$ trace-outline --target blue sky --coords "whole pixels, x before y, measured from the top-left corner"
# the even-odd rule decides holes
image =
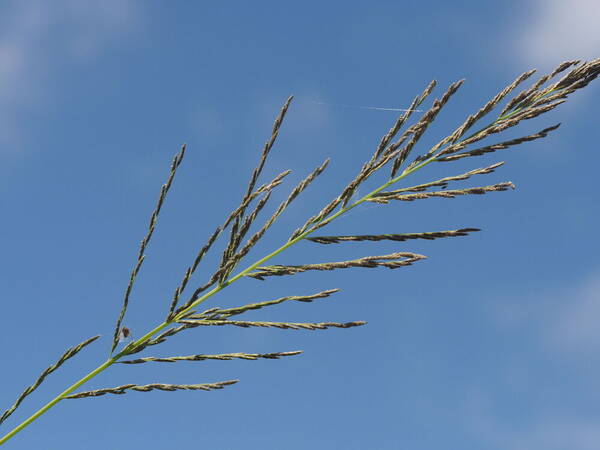
[[[175,2],[108,1],[4,2],[0,8],[0,201],[2,205],[0,277],[3,315],[0,397],[3,409],[68,347],[100,332],[103,338],[51,376],[0,429],[2,435],[65,387],[104,360],[132,264],[171,158],[185,141],[189,150],[165,206],[125,322],[138,338],[163,319],[171,293],[200,245],[238,202],[279,109],[289,94],[296,95],[264,176],[265,181],[286,168],[294,170],[287,185],[273,196],[277,204],[295,183],[329,156],[330,168],[294,204],[250,257],[251,261],[271,251],[350,180],[395,119],[394,112],[347,107],[343,105],[403,108],[434,77],[442,88],[463,77],[467,82],[425,137],[423,145],[436,142],[524,70],[534,67],[547,71],[564,59],[600,57],[599,13],[594,1],[449,2]],[[200,448],[491,449],[597,449],[599,444],[600,290],[597,183],[599,129],[594,99],[600,94],[597,82],[548,115],[524,125],[511,136],[524,135],[560,121],[564,125],[549,138],[507,151],[435,168],[414,177],[418,181],[456,174],[501,160],[507,163],[480,184],[512,180],[518,190],[484,196],[362,207],[333,224],[327,234],[396,233],[479,227],[483,233],[441,241],[320,246],[305,242],[272,262],[302,264],[407,250],[429,255],[411,268],[337,271],[260,281],[243,280],[215,297],[208,306],[228,306],[333,288],[343,289],[331,299],[255,312],[252,319],[292,321],[369,321],[365,328],[308,332],[250,329],[192,330],[147,353],[156,356],[208,353],[306,350],[303,355],[278,361],[196,362],[115,367],[90,382],[89,388],[157,382],[189,384],[239,378],[241,383],[219,392],[153,393],[64,401],[6,445],[13,449],[154,449],[194,445]],[[195,281],[200,284],[219,258],[214,252]]]

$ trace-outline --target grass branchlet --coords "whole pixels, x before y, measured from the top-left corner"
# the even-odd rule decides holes
[[[243,198],[242,204],[249,200],[265,165],[268,156],[279,134],[280,128],[293,98],[291,95],[286,101],[281,109],[279,114],[275,120],[272,131],[271,136],[264,146],[257,167],[253,170],[246,194]],[[246,207],[242,207],[239,214],[235,218],[231,230],[229,242],[224,252],[220,268],[221,268],[220,275],[222,281],[226,278],[229,268],[226,268],[228,262],[234,255],[248,229],[239,230],[240,224],[243,220]]]
[[[447,156],[440,156],[435,161],[442,162],[454,161],[462,158],[474,156],[480,156],[487,153],[491,153],[496,151],[518,145],[522,143],[527,142],[546,137],[551,132],[557,129],[561,125],[556,123],[556,125],[546,128],[537,133],[510,140],[474,149],[461,153],[457,153]]]
[[[194,361],[217,360],[223,360],[227,361],[235,359],[249,360],[266,359],[278,359],[287,356],[294,356],[303,353],[302,351],[289,351],[287,352],[279,352],[262,354],[242,353],[235,353],[211,355],[199,355],[179,356],[162,358],[152,357],[148,357],[131,360],[120,361],[119,364],[139,364],[149,362],[165,362]]]
[[[27,387],[17,399],[13,405],[4,412],[0,418],[0,425],[18,408],[22,401],[40,386],[46,377],[62,366],[65,362],[79,353],[84,348],[98,339],[101,336],[97,335],[88,339],[77,345],[68,349],[58,360],[58,361],[44,370],[33,384]]]
[[[397,241],[403,241],[419,239],[428,240],[432,240],[449,237],[467,236],[469,233],[481,231],[479,228],[464,228],[463,229],[439,231],[435,232],[410,233],[398,234],[367,235],[345,236],[320,236],[308,237],[307,240],[322,244],[331,244],[345,242],[376,241],[382,241],[386,240]]]
[[[197,390],[208,391],[221,389],[227,386],[237,383],[240,380],[228,380],[226,381],[211,383],[186,385],[178,384],[165,384],[159,383],[143,385],[128,384],[112,388],[106,388],[90,391],[81,392],[63,397],[65,399],[76,399],[102,396],[106,394],[110,394],[121,395],[126,393],[130,390],[141,392],[148,392],[153,390],[170,391],[170,392],[180,390]]]
[[[151,239],[163,204],[167,194],[172,184],[178,168],[182,161],[187,147],[183,145],[179,153],[173,159],[169,176],[166,183],[161,188],[159,198],[156,206],[151,215],[147,233],[141,242],[136,263],[131,273],[129,282],[126,289],[123,301],[123,305],[116,323],[111,350],[111,354],[120,342],[119,335],[121,330],[121,326],[128,307],[130,295],[132,291],[135,281],[143,263],[145,256],[145,250]]]
[[[265,277],[291,275],[313,270],[322,271],[329,271],[338,269],[357,268],[365,268],[386,267],[392,269],[411,265],[413,262],[427,258],[423,255],[407,252],[399,252],[388,255],[374,256],[363,257],[359,259],[344,261],[314,264],[287,266],[282,265],[266,266],[260,266],[254,271],[245,275],[263,281]]]
[[[404,194],[388,192],[382,192],[375,195],[367,201],[378,203],[387,203],[391,200],[404,201],[411,201],[435,197],[448,198],[454,198],[458,196],[469,195],[473,194],[480,195],[491,192],[505,191],[509,189],[515,189],[513,182],[503,182],[492,185],[480,187],[473,187],[460,190],[446,190],[426,192],[422,192],[410,194]]]
[[[179,322],[189,326],[190,328],[200,326],[226,326],[231,325],[246,328],[251,327],[276,328],[290,330],[323,330],[331,327],[340,328],[348,328],[365,325],[367,323],[363,321],[357,321],[342,323],[331,322],[319,323],[301,323],[279,322],[244,321],[234,320],[188,320],[184,319],[179,321]]]
[[[314,294],[301,296],[287,296],[276,299],[248,304],[238,307],[222,309],[218,308],[212,308],[199,314],[193,314],[185,317],[191,319],[200,319],[204,318],[211,319],[226,319],[233,316],[239,315],[247,311],[256,310],[290,301],[295,301],[305,303],[309,303],[315,300],[315,299],[326,298],[334,293],[339,292],[339,289],[331,289]]]

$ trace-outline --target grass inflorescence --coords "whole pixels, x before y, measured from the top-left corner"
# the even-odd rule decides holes
[[[375,256],[364,255],[344,261],[270,265],[266,264],[303,240],[325,245],[353,242],[432,240],[451,237],[464,237],[480,229],[468,227],[452,230],[403,233],[393,230],[386,234],[312,236],[315,232],[349,211],[367,202],[386,204],[392,201],[414,201],[435,197],[449,198],[515,189],[510,181],[458,189],[447,189],[452,183],[494,173],[504,163],[498,163],[415,185],[400,185],[405,178],[435,162],[452,162],[495,152],[546,137],[560,125],[553,125],[535,133],[478,147],[480,142],[552,110],[565,101],[570,94],[586,86],[600,74],[600,58],[590,62],[566,61],[511,98],[511,94],[535,74],[534,70],[525,72],[469,116],[451,133],[413,157],[423,136],[444,108],[458,92],[464,80],[452,83],[413,124],[404,129],[418,108],[425,104],[437,84],[434,80],[413,100],[409,108],[399,116],[351,181],[329,202],[291,233],[290,238],[268,254],[238,270],[250,252],[291,204],[326,171],[329,159],[319,165],[293,188],[287,197],[261,225],[257,225],[259,218],[270,205],[271,193],[282,186],[291,171],[286,170],[264,184],[258,184],[293,98],[288,98],[281,109],[240,202],[199,248],[165,307],[165,319],[141,337],[116,351],[126,330],[123,323],[131,298],[135,281],[144,261],[146,249],[153,235],[161,209],[185,155],[185,145],[173,159],[167,180],[162,187],[125,290],[122,307],[118,313],[108,359],[55,397],[1,438],[0,446],[64,399],[77,399],[136,391],[217,390],[238,382],[233,380],[188,385],[157,383],[143,385],[131,384],[80,392],[74,392],[114,364],[134,365],[143,363],[242,359],[246,360],[273,359],[298,355],[301,350],[267,353],[228,353],[212,355],[201,354],[184,356],[146,356],[135,359],[128,358],[162,343],[178,333],[204,326],[223,326],[275,328],[289,330],[321,330],[331,328],[350,328],[365,325],[364,321],[311,323],[254,321],[239,319],[244,313],[291,302],[308,303],[333,296],[339,289],[330,289],[312,294],[290,295],[271,300],[262,300],[231,308],[212,307],[199,312],[198,307],[235,282],[250,278],[265,280],[273,276],[299,275],[304,272],[362,268],[401,268],[423,260],[426,256],[407,251]],[[46,369],[0,417],[0,425],[11,416],[27,396],[37,389],[47,376],[99,337],[95,336],[68,350],[57,362]],[[205,256],[218,242],[227,231],[219,262],[204,282],[191,287],[193,277]],[[376,189],[357,199],[356,194],[366,181],[381,174],[384,168],[387,173]],[[493,119],[485,119],[505,101],[504,106]],[[550,82],[566,71],[561,79]]]

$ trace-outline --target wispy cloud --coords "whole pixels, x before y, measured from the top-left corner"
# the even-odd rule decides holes
[[[559,410],[554,413],[547,413],[529,418],[518,426],[511,424],[494,414],[493,409],[487,402],[480,399],[467,406],[463,413],[472,435],[482,444],[482,448],[493,450],[562,450],[566,449],[589,450],[596,450],[600,441],[600,430],[597,419],[593,417],[580,417],[562,414]]]
[[[516,419],[503,413],[502,402],[496,391],[479,388],[472,391],[465,406],[464,416],[471,431],[480,440],[486,442],[486,448],[508,450],[561,450],[567,448],[575,448],[583,450],[596,450],[600,441],[599,417],[591,412],[587,405],[593,402],[590,392],[597,391],[597,372],[600,357],[600,267],[586,275],[572,281],[537,288],[530,294],[506,293],[493,304],[501,305],[491,311],[501,328],[506,328],[509,332],[527,330],[529,342],[523,346],[531,348],[523,354],[516,353],[510,365],[525,367],[531,390],[536,391],[532,380],[547,380],[548,365],[538,368],[531,362],[531,358],[541,358],[559,365],[564,372],[571,374],[568,382],[556,384],[556,378],[525,401],[520,404],[531,412]],[[560,398],[569,398],[562,408],[548,407],[561,403]],[[512,380],[508,388],[512,392],[516,388]],[[540,398],[539,392],[546,392]]]
[[[41,0],[3,2],[0,27],[0,155],[5,155],[14,149],[23,131],[19,125],[21,116],[34,105],[39,108],[39,104],[47,97],[49,75],[60,69],[65,62],[81,61],[94,58],[110,41],[135,25],[138,15],[137,3],[132,0],[104,0],[100,2],[81,0],[60,0],[49,2]]]
[[[565,350],[570,353],[574,351],[581,353],[597,353],[600,348],[600,272],[582,281],[563,295],[552,313],[552,321],[553,325],[548,336],[548,343]]]
[[[554,354],[559,351],[566,357],[587,359],[594,354],[600,359],[600,268],[574,281],[553,287],[541,287],[533,294],[520,295],[513,293],[506,293],[501,301],[495,303],[499,306],[494,313],[499,321],[508,328],[521,327],[526,324],[534,333],[536,342],[544,349]]]
[[[569,59],[589,59],[598,58],[600,51],[600,12],[597,0],[532,0],[526,14],[515,25],[516,32],[511,30],[516,52],[527,62],[541,65],[545,68],[556,65],[560,60]]]
[[[487,378],[474,381],[465,393],[461,416],[465,427],[482,448],[493,450],[559,450],[567,449],[596,450],[600,441],[600,417],[595,413],[593,392],[597,391],[598,351],[600,347],[600,266],[586,275],[569,281],[559,282],[550,281],[544,286],[533,286],[530,292],[505,292],[490,303],[490,312],[497,325],[504,333],[508,343],[515,345],[504,365]],[[562,374],[548,373],[556,369]]]

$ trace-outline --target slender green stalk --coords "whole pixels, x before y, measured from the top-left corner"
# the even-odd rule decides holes
[[[167,320],[158,325],[136,341],[128,345],[125,349],[102,364],[65,390],[0,439],[0,445],[4,444],[9,439],[29,425],[75,390],[111,366],[130,351],[144,344],[156,334],[171,324],[181,319],[190,311],[226,287],[235,282],[263,264],[305,238],[315,231],[333,220],[365,202],[373,196],[435,160],[437,156],[432,156],[419,164],[404,171],[399,175],[361,198],[352,204],[342,208],[332,215],[295,238],[287,242],[277,249],[252,264],[231,278],[206,293],[176,315],[171,320]]]
[[[98,375],[111,366],[130,351],[135,349],[144,344],[156,334],[171,324],[181,319],[194,308],[255,269],[300,241],[315,231],[328,223],[347,212],[363,203],[373,196],[433,161],[434,156],[413,167],[364,196],[352,204],[345,207],[295,238],[287,242],[277,249],[252,264],[234,276],[217,286],[200,297],[189,306],[181,311],[170,320],[166,320],[132,343],[126,346],[124,350],[112,357],[65,390],[0,439],[0,445],[4,444],[9,439],[29,425],[75,390]]]
[[[30,424],[54,406],[66,396],[100,373],[113,364],[116,360],[115,358],[111,358],[65,390],[16,427],[0,439],[0,445],[2,445],[12,437]]]
[[[166,320],[129,345],[122,351],[111,358],[65,390],[0,439],[0,446],[34,421],[76,389],[102,372],[126,355],[128,351],[133,350],[144,344],[156,334],[171,324],[178,321],[193,309],[226,287],[235,282],[263,264],[313,233],[317,228],[321,228],[335,219],[370,199],[371,197],[432,162],[436,159],[435,155],[406,170],[399,175],[361,198],[352,204],[342,208],[338,211],[293,239],[288,241],[280,247],[252,264],[234,276],[217,286],[200,297],[189,306],[181,311],[170,320]]]
[[[229,271],[225,272],[224,279],[210,290],[175,312],[173,303],[168,318],[137,340],[124,347],[119,353],[109,358],[102,364],[66,389],[0,439],[0,446],[17,434],[74,391],[117,362],[124,356],[140,351],[152,337],[172,324],[182,321],[196,307],[231,284],[249,274],[257,268],[335,219],[374,197],[382,191],[436,160],[441,160],[444,155],[453,153],[476,141],[515,125],[520,122],[551,110],[560,103],[560,99],[585,86],[600,74],[600,60],[596,60],[574,71],[574,75],[566,77],[548,90],[529,99],[529,94],[520,97],[517,103],[491,123],[457,142],[452,142],[452,136],[447,138],[409,165],[397,177],[395,170],[401,166],[414,144],[445,102],[437,102],[429,120],[421,123],[421,128],[411,131],[416,134],[404,153],[398,149],[400,143],[390,146],[391,150],[377,162],[367,163],[362,171],[341,196],[330,204],[332,209],[325,209],[325,213],[313,222],[309,219],[305,229],[275,250],[263,257],[232,277],[228,277]],[[350,205],[346,204],[347,199],[352,198],[353,189],[393,158],[398,158],[399,163],[394,162],[393,178]],[[171,176],[163,189],[156,209],[151,219],[148,233],[142,244],[137,263],[130,282],[131,286],[143,259],[143,252],[154,229],[155,220],[175,170],[183,154],[183,150],[174,161]],[[259,166],[255,170],[243,205],[252,193],[256,182],[268,153],[276,138],[281,121],[290,102],[291,97],[286,103],[274,126],[272,137],[266,144]],[[262,232],[266,230],[274,220],[305,186],[325,168],[325,163],[293,191],[291,196],[277,211],[274,217],[268,221]],[[126,294],[123,310],[120,314],[113,341],[118,343],[117,336],[128,298]],[[241,238],[236,238],[227,253],[233,255]],[[443,98],[448,98],[461,85],[455,83]],[[246,254],[247,250],[243,249],[232,267]],[[234,237],[242,217],[237,214]],[[461,137],[462,129],[455,133],[456,140]],[[541,99],[545,99],[543,106],[535,104]],[[334,208],[341,204],[340,209],[333,214]],[[378,149],[375,155],[380,157],[382,150]],[[149,385],[142,388],[153,388],[159,385]],[[530,105],[537,106],[529,111]],[[563,63],[561,71],[567,67]],[[534,91],[540,86],[536,85]],[[397,125],[392,131],[397,130]]]

